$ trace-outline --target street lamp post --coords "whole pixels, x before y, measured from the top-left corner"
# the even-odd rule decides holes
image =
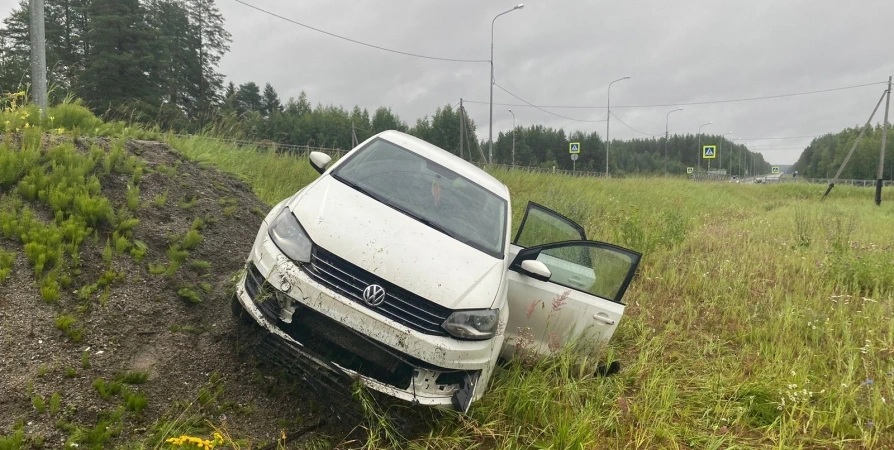
[[[515,130],[516,126],[515,125],[516,119],[514,113],[511,109],[507,110],[512,114],[513,120],[512,141],[512,159],[511,164],[513,168],[515,165]]]
[[[613,81],[608,85],[607,106],[606,143],[606,178],[609,174],[609,161],[610,139],[609,133],[610,115],[610,92],[611,86],[614,82],[625,80],[631,78],[628,76]]]
[[[731,131],[726,133],[722,134],[721,139],[719,146],[718,152],[719,164],[719,170],[723,171],[722,170],[722,144],[725,136],[729,134],[734,134]]]
[[[668,129],[669,115],[674,112],[681,111],[683,110],[683,108],[679,108],[674,110],[670,111],[666,114],[666,132],[665,141],[664,164],[664,172],[667,177],[667,166],[668,158],[667,154],[668,148],[668,142],[669,136]]]
[[[493,128],[493,96],[494,74],[494,65],[493,61],[494,45],[494,24],[496,19],[501,16],[510,12],[524,8],[524,4],[519,4],[511,9],[497,15],[493,18],[492,23],[491,46],[490,69],[490,87],[489,128],[489,149],[488,162],[492,164],[493,162],[493,138],[492,134]]]
[[[744,158],[743,160],[744,154],[744,150],[743,150],[740,155],[740,177],[744,177]],[[735,145],[736,141],[741,140],[743,139],[741,138],[737,138],[733,140],[733,144]],[[729,167],[732,167],[731,163]],[[747,142],[744,144],[747,145]]]
[[[698,133],[698,150],[699,154],[697,159],[698,171],[700,171],[700,162],[702,158],[703,155],[701,154],[702,150],[700,142],[701,142],[701,128],[705,126],[713,124],[713,121],[700,125]]]

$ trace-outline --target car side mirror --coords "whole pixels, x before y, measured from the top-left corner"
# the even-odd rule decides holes
[[[543,262],[535,260],[526,260],[521,263],[520,269],[521,268],[522,273],[542,281],[548,281],[551,276],[551,272],[547,266]]]
[[[321,174],[324,172],[331,161],[331,157],[325,153],[319,152],[311,152],[309,158],[310,164],[317,172]]]

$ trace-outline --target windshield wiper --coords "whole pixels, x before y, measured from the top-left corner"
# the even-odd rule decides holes
[[[372,192],[353,182],[345,179],[335,174],[332,176],[344,184],[356,190],[361,193],[370,197],[377,201],[386,205],[390,207],[398,209],[397,207],[390,202],[385,198]]]
[[[463,241],[457,238],[456,236],[447,230],[431,220],[413,215],[407,214],[421,223],[422,223],[450,237],[459,240]]]

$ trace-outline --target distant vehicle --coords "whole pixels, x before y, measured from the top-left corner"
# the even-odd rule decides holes
[[[760,177],[756,177],[754,180],[754,183],[758,183],[756,184],[762,183],[764,182],[764,178]]]
[[[729,182],[734,183],[739,183],[739,179],[738,176],[734,175],[730,178]]]
[[[256,322],[268,331],[279,349],[286,348],[304,370],[345,375],[379,392],[408,401],[465,412],[486,390],[499,356],[510,357],[520,348],[539,358],[574,340],[609,341],[626,309],[622,300],[642,256],[634,251],[587,239],[582,226],[540,205],[530,202],[512,243],[509,189],[483,170],[435,146],[404,133],[388,130],[369,138],[330,167],[331,157],[319,152],[310,153],[310,164],[322,176],[272,208],[261,225],[233,300],[233,312]]]

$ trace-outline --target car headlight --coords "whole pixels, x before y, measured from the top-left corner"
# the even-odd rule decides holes
[[[268,229],[268,235],[273,242],[286,256],[295,261],[305,263],[310,262],[312,243],[306,233],[288,207],[284,207],[282,210],[272,222]]]
[[[479,340],[490,339],[495,335],[498,328],[499,316],[499,309],[492,309],[490,310],[478,310],[456,311],[447,318],[442,325],[445,330],[454,337],[461,339],[472,340]]]

